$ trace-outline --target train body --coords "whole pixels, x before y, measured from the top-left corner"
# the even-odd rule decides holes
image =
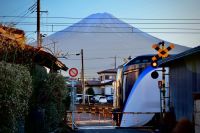
[[[118,68],[116,82],[115,81],[114,102],[114,106],[115,110],[122,112],[120,116],[119,127],[123,127],[142,126],[146,124],[150,121],[151,121],[154,116],[156,113],[160,113],[161,109],[161,95],[160,90],[158,86],[158,81],[162,81],[162,73],[161,68],[155,68],[151,67],[151,59],[153,55],[146,55],[142,56],[139,56],[129,61],[129,62],[122,66]],[[151,77],[151,73],[156,70],[159,73],[158,78],[154,79]],[[166,82],[167,84],[168,80],[166,77]],[[168,70],[166,67],[166,72],[168,72]]]

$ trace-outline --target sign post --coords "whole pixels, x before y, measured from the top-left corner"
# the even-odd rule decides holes
[[[71,93],[71,97],[72,111],[72,130],[76,129],[75,128],[75,112],[74,114],[75,110],[75,102],[76,92],[75,81],[73,78],[71,81],[71,90],[72,88]],[[74,78],[78,75],[78,69],[76,68],[72,68],[70,69],[69,70],[69,75]]]

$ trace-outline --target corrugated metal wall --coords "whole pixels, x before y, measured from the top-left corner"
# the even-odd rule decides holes
[[[177,120],[178,120],[183,117],[185,117],[191,120],[193,119],[193,100],[192,93],[195,92],[200,92],[200,55],[195,55],[197,56],[189,57],[188,59],[188,57],[183,60],[179,60],[175,62],[170,65],[170,81],[171,95],[172,103],[174,106],[175,111]]]

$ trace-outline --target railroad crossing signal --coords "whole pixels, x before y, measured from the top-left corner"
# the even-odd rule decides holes
[[[151,66],[154,68],[155,68],[159,65],[158,64],[156,60],[151,62]]]
[[[161,42],[157,44],[152,45],[152,49],[153,47],[157,52],[158,50],[158,54],[153,57],[152,58],[151,66],[153,67],[157,67],[157,60],[160,58],[164,59],[165,58],[169,56],[168,52],[172,49],[174,48],[174,44],[170,44],[170,46],[166,48],[163,40],[162,42]],[[161,111],[161,117],[162,119],[165,115],[166,111],[166,98],[165,94],[166,90],[165,83],[165,66],[162,66],[162,81],[159,81],[158,83],[158,87],[159,85],[161,96],[160,94],[160,99],[161,107],[160,105]],[[158,78],[158,76],[159,76],[157,71],[158,71],[160,70],[155,70],[155,71],[151,73],[151,77],[154,79]]]
[[[163,41],[157,44],[152,45],[152,48],[156,50],[157,52],[158,50],[158,54],[152,57],[152,61],[151,66],[155,68],[156,66],[157,68],[157,60],[160,58],[165,58],[169,56],[169,53],[168,52],[175,47],[174,44],[170,44],[170,46],[166,48],[164,42]],[[161,48],[160,46],[161,44]]]

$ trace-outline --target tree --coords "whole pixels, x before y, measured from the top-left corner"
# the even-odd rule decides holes
[[[41,132],[45,133],[46,132],[50,132],[54,130],[59,127],[59,125],[62,121],[64,117],[64,113],[66,108],[69,108],[70,101],[67,98],[67,93],[65,81],[64,77],[59,74],[55,73],[51,73],[47,74],[45,70],[41,67],[38,66],[34,68],[37,70],[33,70],[33,77],[34,89],[30,104],[31,106],[28,119],[27,122],[26,132],[33,133],[37,132],[37,133]]]
[[[30,96],[32,92],[32,80],[29,72],[27,68],[23,66],[4,62],[0,62],[0,119],[1,117],[0,124],[0,132],[12,133],[17,131],[17,125],[19,120],[24,120],[25,115],[27,114],[28,108],[28,103]]]
[[[88,95],[94,95],[94,91],[93,88],[88,88],[86,92]]]

